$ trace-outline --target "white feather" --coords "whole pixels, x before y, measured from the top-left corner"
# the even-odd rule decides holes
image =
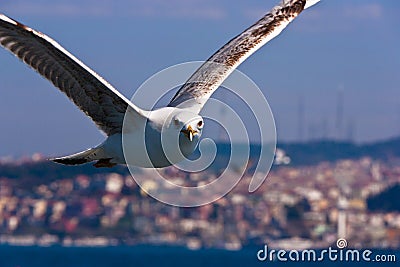
[[[304,8],[305,9],[306,9],[318,3],[320,0],[307,0],[306,4]]]

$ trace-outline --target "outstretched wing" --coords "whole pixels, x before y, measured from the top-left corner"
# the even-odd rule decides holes
[[[64,93],[88,116],[92,119],[97,126],[108,135],[110,135],[121,132],[123,123],[124,115],[128,108],[139,117],[144,116],[143,111],[134,105],[114,88],[105,80],[63,48],[56,42],[47,36],[5,16],[0,13],[0,44],[51,82]]]
[[[305,9],[319,2],[321,0],[285,0],[276,6],[262,18],[243,32],[231,40],[207,60],[186,82],[175,95],[169,104],[171,106],[185,108],[189,109],[193,112],[198,113],[202,108],[211,95],[222,83],[233,70],[253,53],[276,36],[295,18]]]

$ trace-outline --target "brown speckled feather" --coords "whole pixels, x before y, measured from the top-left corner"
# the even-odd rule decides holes
[[[47,36],[5,16],[0,14],[0,44],[51,82],[64,93],[88,116],[94,121],[97,126],[109,136],[122,131],[123,119],[128,106],[140,117],[142,111],[131,103],[107,82],[101,77],[77,59],[53,40]]]
[[[276,36],[295,18],[307,7],[318,1],[314,0],[285,0],[280,4],[276,6],[268,13],[258,21],[240,34],[231,40],[208,59],[187,81],[174,96],[169,105],[177,107],[187,108],[194,112],[198,113],[211,95],[222,83],[235,68],[258,49]]]

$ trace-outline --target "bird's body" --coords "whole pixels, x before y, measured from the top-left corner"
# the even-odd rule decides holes
[[[179,162],[186,158],[195,150],[202,132],[204,122],[202,117],[198,114],[211,95],[235,68],[258,49],[276,36],[296,17],[305,9],[320,1],[318,0],[285,0],[253,25],[227,43],[204,63],[188,80],[176,94],[167,107],[149,111],[143,110],[132,103],[101,77],[71,54],[51,38],[20,23],[0,13],[0,44],[50,81],[73,101],[107,136],[106,140],[96,147],[68,156],[53,159],[55,162],[72,165],[96,161],[95,167],[109,167],[119,164],[129,164],[142,167],[165,167]],[[124,127],[124,120],[128,122],[128,126]],[[122,141],[128,149],[124,151]],[[128,163],[125,158],[131,159]]]
[[[81,164],[82,157],[91,161],[98,160],[95,167],[111,167],[117,164],[130,164],[134,166],[149,168],[156,167],[156,168],[165,167],[180,162],[192,154],[196,147],[201,134],[194,134],[191,139],[184,134],[180,134],[183,126],[182,121],[191,128],[201,132],[201,128],[196,125],[203,119],[196,114],[174,107],[164,107],[147,113],[148,118],[139,123],[136,119],[136,124],[129,124],[124,127],[125,132],[113,134],[107,137],[104,142],[94,148],[72,155],[55,159],[53,160],[59,163],[70,164]],[[123,137],[126,146],[129,147],[129,151],[123,151],[122,141]],[[128,113],[126,120],[130,121],[131,117]],[[130,162],[125,162],[127,157]],[[179,122],[174,122],[178,118]]]

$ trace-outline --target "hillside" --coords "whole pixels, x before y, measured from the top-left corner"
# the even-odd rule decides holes
[[[278,148],[283,149],[291,159],[291,166],[315,165],[323,161],[333,162],[342,159],[355,159],[363,157],[369,157],[387,162],[390,162],[400,158],[400,138],[379,142],[359,145],[354,143],[331,141],[319,141],[304,143],[286,143],[278,144]],[[65,166],[44,160],[37,162],[0,163],[0,177],[18,178],[22,177],[27,178],[37,178],[52,177],[52,179],[70,178],[83,173],[87,175],[92,176],[97,174],[114,172],[124,175],[128,174],[127,168],[123,166],[119,166],[109,169],[98,169],[89,164],[78,166]],[[226,164],[227,160],[230,155],[230,144],[217,143],[218,156],[214,163],[211,167],[216,170],[223,168]],[[250,150],[250,155],[252,159],[256,159],[259,155],[260,145],[252,144]]]

